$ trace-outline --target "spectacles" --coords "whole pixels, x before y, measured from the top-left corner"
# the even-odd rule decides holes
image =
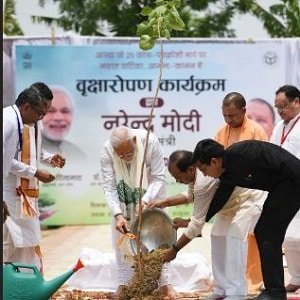
[[[290,103],[286,103],[288,104],[276,105],[275,104],[274,108],[280,111],[284,110],[284,109],[290,105]]]
[[[34,111],[38,117],[38,120],[40,120],[45,116],[46,112],[47,111],[37,108],[39,107],[32,106],[31,107]]]

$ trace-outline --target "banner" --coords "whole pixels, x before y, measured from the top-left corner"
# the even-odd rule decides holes
[[[155,106],[151,129],[158,138],[163,148],[166,163],[172,151],[183,149],[192,151],[199,140],[206,138],[214,138],[217,129],[224,124],[221,108],[222,100],[227,93],[237,91],[244,95],[247,101],[253,98],[263,98],[273,106],[275,91],[287,81],[286,62],[289,57],[285,41],[245,42],[196,40],[172,40],[163,42],[163,68],[160,82],[160,47],[158,43],[152,51],[143,51],[139,48],[137,39],[109,39],[101,40],[93,45],[15,45],[15,74],[16,94],[36,81],[44,82],[69,98],[69,110],[58,106],[52,114],[52,121],[43,119],[43,133],[47,128],[54,131],[47,134],[52,138],[68,128],[63,142],[45,140],[42,145],[46,150],[63,149],[66,160],[66,167],[60,170],[55,170],[56,180],[48,184],[41,183],[40,207],[42,224],[47,225],[110,223],[110,212],[103,194],[101,183],[100,150],[114,128],[120,125],[125,125],[132,128],[147,128],[149,114],[156,89],[158,89],[158,97]],[[169,210],[172,217],[188,218],[191,214],[191,206],[178,206]],[[168,183],[168,195],[172,196],[188,187],[177,184],[166,170]],[[67,100],[60,100],[61,106]]]

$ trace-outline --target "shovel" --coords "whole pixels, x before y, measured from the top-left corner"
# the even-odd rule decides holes
[[[135,235],[128,230],[124,224],[122,227],[122,228],[125,234],[130,240],[135,240],[136,242],[136,235]],[[142,252],[147,253],[149,252],[149,250],[140,240],[140,244],[141,250]]]

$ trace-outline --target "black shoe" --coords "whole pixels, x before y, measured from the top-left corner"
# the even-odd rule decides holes
[[[266,290],[261,293],[261,294],[254,298],[251,299],[253,300],[287,300],[286,292],[282,291],[268,291]]]

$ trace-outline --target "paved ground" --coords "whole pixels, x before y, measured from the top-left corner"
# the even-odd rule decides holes
[[[84,247],[97,249],[103,252],[108,253],[112,252],[110,233],[110,225],[88,225],[84,226],[64,226],[57,228],[42,230],[42,248],[44,259],[44,271],[45,279],[48,280],[52,279],[66,272],[68,268],[76,262],[80,255],[81,251]],[[188,252],[201,253],[210,263],[210,236],[211,224],[207,224],[204,226],[203,237],[195,239],[181,251]],[[300,294],[291,294],[289,299],[300,299]],[[286,280],[289,280],[290,276],[286,269],[285,272]],[[179,230],[178,237],[183,232]]]

